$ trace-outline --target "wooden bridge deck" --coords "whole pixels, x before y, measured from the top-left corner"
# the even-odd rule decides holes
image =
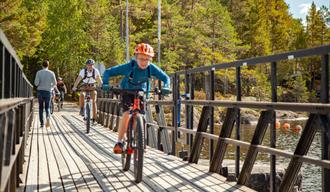
[[[50,128],[40,128],[37,109],[35,110],[33,123],[28,142],[25,156],[24,173],[21,177],[23,184],[20,185],[19,191],[107,191],[253,191],[245,186],[240,186],[233,182],[227,182],[225,178],[217,174],[209,173],[207,166],[193,164],[189,164],[176,157],[164,154],[160,151],[148,147],[145,155],[143,179],[143,183],[135,184],[132,169],[127,172],[122,172],[121,167],[120,156],[112,153],[112,148],[116,140],[117,134],[102,126],[98,125],[94,125],[89,134],[85,134],[85,127],[82,118],[78,115],[77,106],[66,102],[64,111],[56,112],[52,115]]]

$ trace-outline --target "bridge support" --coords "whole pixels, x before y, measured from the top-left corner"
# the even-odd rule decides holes
[[[188,162],[191,163],[197,163],[200,155],[204,139],[201,134],[202,132],[206,132],[208,126],[212,108],[208,106],[204,106],[201,114],[200,119],[197,130],[192,148],[190,154]]]
[[[166,122],[163,107],[160,105],[155,105],[157,115],[157,119],[159,126],[157,142],[158,140],[158,149],[161,149],[161,145],[163,150],[166,154],[170,154],[172,150],[173,149],[171,148],[176,146],[171,146],[169,137],[167,129],[162,128],[165,126],[166,126]],[[171,136],[174,137],[174,135]]]
[[[251,146],[250,146],[240,174],[238,180],[238,184],[242,184],[243,185],[247,183],[249,178],[258,153],[257,146],[258,145],[262,144],[263,139],[268,126],[271,123],[274,116],[274,112],[273,110],[269,110],[267,111],[262,111],[253,137],[251,142]]]
[[[214,155],[211,162],[209,171],[211,172],[220,173],[222,166],[223,159],[224,159],[227,147],[228,144],[224,142],[223,138],[230,138],[234,126],[235,120],[236,122],[236,117],[238,113],[238,109],[234,108],[228,108],[227,110],[225,119],[220,133],[218,141],[216,147]]]
[[[322,56],[322,60],[321,81],[321,102],[324,103],[329,103],[329,55],[327,54]],[[321,138],[322,146],[322,159],[329,160],[330,158],[330,137],[329,139],[330,129],[329,125],[326,121],[325,123],[325,118],[320,118],[324,120],[322,122],[325,127],[325,131]],[[322,178],[323,182],[322,183],[322,187],[323,191],[330,192],[330,170],[328,169],[323,168],[322,173]]]
[[[308,120],[300,138],[298,144],[294,153],[294,155],[298,155],[302,156],[306,155],[311,145],[313,140],[316,133],[316,129],[311,125],[315,124],[315,119],[316,121],[318,116],[319,115],[311,113],[313,114],[310,114]],[[292,188],[297,178],[299,172],[302,165],[302,162],[297,157],[293,157],[290,162],[288,167],[283,178],[279,191],[291,191]]]

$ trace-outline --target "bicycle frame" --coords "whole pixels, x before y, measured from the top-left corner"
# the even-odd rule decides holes
[[[138,115],[142,115],[141,110],[141,99],[139,97],[135,97],[134,100],[133,105],[130,111],[130,119],[132,119],[132,124],[131,126],[129,125],[128,129],[134,129],[136,128],[135,123],[137,114]],[[131,155],[132,154],[133,154],[135,149],[134,148],[132,145],[132,143],[133,141],[131,137],[128,141],[127,150],[127,154]],[[144,115],[143,118],[144,120]]]
[[[85,92],[84,99],[84,119],[86,122],[86,133],[89,133],[91,125],[91,119],[93,111],[93,107],[91,99],[91,91],[94,91],[94,84],[85,84],[85,86],[82,90],[81,88],[80,91]]]

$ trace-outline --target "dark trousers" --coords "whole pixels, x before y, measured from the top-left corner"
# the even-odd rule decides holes
[[[38,90],[37,93],[39,105],[39,114],[40,124],[43,125],[44,125],[43,113],[43,109],[45,109],[46,113],[46,118],[49,118],[50,114],[50,108],[51,94],[52,96],[51,91]]]
[[[64,91],[60,91],[60,95],[61,101],[64,101],[64,97],[65,93]]]

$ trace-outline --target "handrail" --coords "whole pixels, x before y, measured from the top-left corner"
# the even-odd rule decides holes
[[[0,191],[15,191],[19,184],[19,174],[23,172],[24,154],[26,144],[33,118],[33,87],[23,72],[23,67],[13,48],[6,37],[2,30],[0,28]]]
[[[278,54],[268,56],[264,56],[235,61],[231,62],[212,65],[193,68],[193,69],[184,70],[176,72],[178,75],[191,74],[195,73],[208,71],[215,70],[230,68],[242,67],[249,66],[253,66],[259,64],[270,63],[285,60],[290,60],[305,57],[316,55],[323,55],[328,54],[330,49],[330,45],[325,45],[319,47],[304,49]]]
[[[0,28],[0,98],[26,97],[31,97],[32,93],[33,85],[29,81],[26,76],[23,72],[23,66],[20,61],[16,54],[16,53],[6,37],[2,30]]]

